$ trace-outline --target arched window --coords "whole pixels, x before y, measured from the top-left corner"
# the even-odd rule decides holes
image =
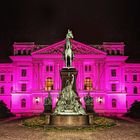
[[[87,90],[92,90],[92,79],[90,77],[86,77],[84,83],[84,89]]]
[[[22,99],[21,102],[21,108],[26,108],[26,99]]]
[[[112,108],[116,108],[117,104],[117,100],[116,99],[112,99]]]
[[[0,93],[3,94],[4,94],[4,87],[2,87],[4,86],[0,87]]]
[[[45,82],[46,86],[45,84],[45,90],[49,91],[47,90],[53,90],[53,79],[50,77],[49,76],[46,80],[46,84]]]
[[[136,86],[135,86],[133,90],[133,93],[136,94],[138,93],[138,90]]]

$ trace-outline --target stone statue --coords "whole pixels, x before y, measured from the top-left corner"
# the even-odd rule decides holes
[[[71,82],[69,81],[67,86],[64,88],[60,94],[55,110],[53,114],[56,115],[86,115],[85,111],[82,107],[81,103],[80,103],[76,94],[72,89],[74,80],[74,75],[72,75],[72,80]]]
[[[71,65],[74,55],[72,49],[71,38],[72,40],[73,36],[72,31],[68,30],[68,33],[66,35],[66,43],[64,53],[64,58],[66,66],[67,67],[71,67]]]
[[[52,110],[52,98],[50,92],[48,93],[48,97],[45,98],[44,103],[44,113],[51,112]]]
[[[49,91],[48,93],[48,97],[46,97],[44,101],[44,105],[52,105],[52,99]]]
[[[93,97],[90,96],[90,93],[88,93],[84,98],[85,104],[88,105],[93,105]]]

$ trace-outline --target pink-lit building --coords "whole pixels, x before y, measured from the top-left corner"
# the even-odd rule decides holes
[[[136,100],[140,100],[140,64],[132,63],[125,63],[129,56],[124,56],[124,50],[125,46],[123,42],[118,43],[110,42],[105,42],[101,45],[88,45],[72,40],[72,49],[74,53],[74,59],[72,65],[78,70],[78,74],[76,82],[77,91],[80,97],[80,99],[84,107],[84,102],[83,98],[89,91],[94,100],[94,108],[96,112],[106,114],[122,114],[126,112],[130,107],[132,103]],[[47,97],[49,92],[51,93],[53,101],[53,109],[57,101],[58,94],[61,90],[61,83],[60,70],[65,66],[64,61],[62,58],[62,53],[64,50],[65,40],[56,43],[51,45],[37,45],[33,42],[25,42],[19,43],[15,42],[13,45],[14,51],[14,55],[9,57],[13,63],[0,63],[0,100],[4,101],[10,109],[13,112],[17,114],[26,113],[34,113],[43,112],[44,106],[43,106],[45,97]]]

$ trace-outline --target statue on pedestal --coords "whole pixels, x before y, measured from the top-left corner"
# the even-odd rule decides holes
[[[93,105],[93,97],[90,96],[90,93],[88,93],[84,98],[85,104],[88,105]]]
[[[72,50],[71,38],[72,40],[73,38],[73,36],[72,31],[68,30],[68,33],[66,35],[66,43],[64,53],[64,58],[66,66],[66,67],[70,68],[68,67],[71,67],[72,59],[73,61],[74,54]]]
[[[93,97],[90,96],[90,93],[88,93],[84,98],[86,110],[88,112],[94,112],[94,108],[93,110],[94,107],[93,104]]]
[[[50,92],[48,92],[48,97],[45,98],[44,103],[44,113],[49,112],[53,111],[52,110],[52,98]]]
[[[67,86],[64,88],[60,94],[55,110],[53,114],[56,115],[86,115],[85,111],[82,107],[81,103],[80,103],[76,94],[72,89],[74,80],[74,75],[72,75],[72,80],[71,82],[69,81]]]
[[[60,73],[62,81],[62,90],[59,94],[58,100],[56,104],[56,107],[53,113],[50,118],[50,124],[58,126],[84,126],[88,124],[89,124],[89,118],[84,109],[83,108],[78,96],[76,88],[76,79],[78,71],[77,72],[76,68],[72,67],[72,62],[74,55],[72,49],[72,41],[73,35],[71,31],[69,29],[68,32],[66,36],[66,40],[65,49],[63,53],[63,55],[65,62],[66,66],[61,69]]]

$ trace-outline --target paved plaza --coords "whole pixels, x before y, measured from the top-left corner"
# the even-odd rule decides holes
[[[8,122],[0,123],[0,140],[139,140],[140,138],[140,122],[135,122],[119,121],[117,126],[116,126],[109,128],[99,129],[91,131],[66,131],[68,130],[62,131],[61,130],[55,131],[45,131],[41,128],[30,128],[26,127],[21,124],[21,120],[17,120],[19,121],[12,121]]]

